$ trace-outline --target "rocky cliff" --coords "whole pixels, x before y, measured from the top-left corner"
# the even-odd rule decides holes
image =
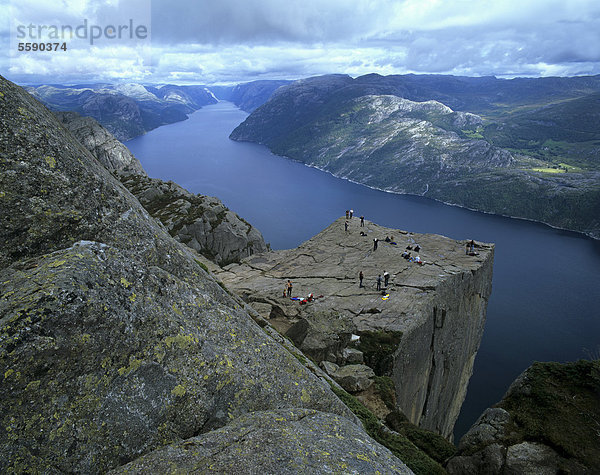
[[[173,237],[221,266],[236,262],[255,253],[267,251],[268,248],[261,233],[254,227],[226,207],[218,198],[192,194],[173,182],[167,182],[138,175],[125,175],[120,178],[127,188],[132,192],[151,215],[162,223]]]
[[[257,252],[267,251],[267,247],[261,234],[258,230],[223,205],[218,198],[195,195],[173,183],[147,177],[140,163],[127,148],[91,117],[82,117],[74,112],[54,112],[67,129],[78,139],[80,143],[94,155],[106,169],[114,173],[138,199],[151,215],[162,223],[173,237],[220,265],[225,265]]]
[[[128,174],[132,173],[142,175],[146,174],[139,160],[119,141],[106,129],[99,124],[96,120],[90,117],[84,117],[75,112],[55,112],[55,115],[59,120],[77,139],[85,148],[89,150],[104,167],[115,172]]]
[[[486,411],[460,441],[458,454],[448,462],[447,469],[451,474],[479,473],[494,474],[529,473],[596,473],[600,464],[600,360],[562,364],[556,363],[536,363],[525,371],[512,385],[499,403]]]
[[[197,458],[194,469],[209,472],[212,465],[225,467],[225,448],[236,450],[238,467],[265,465],[277,456],[282,471],[291,471],[306,458],[315,466],[336,465],[335,470],[363,473],[383,469],[395,473],[409,473],[408,469],[386,449],[369,438],[350,411],[331,391],[330,385],[301,363],[299,354],[253,321],[240,301],[230,295],[205,272],[189,249],[172,239],[127,190],[58,122],[54,116],[24,91],[0,77],[0,241],[0,365],[0,471],[10,473],[100,473],[174,443],[189,450],[202,436],[207,443],[203,451],[184,451]],[[172,470],[188,467],[175,448],[154,455]],[[260,428],[268,424],[277,429],[275,439]],[[267,438],[271,451],[249,441]],[[323,419],[335,420],[336,424],[322,424]],[[293,448],[299,454],[292,458],[289,453]],[[341,437],[345,442],[339,455]]]
[[[478,243],[475,256],[465,254],[465,243],[434,235],[422,235],[384,228],[368,221],[363,228],[356,217],[350,220],[349,229],[345,231],[343,219],[338,220],[325,230],[295,249],[259,254],[227,267],[217,274],[221,280],[258,310],[276,329],[290,337],[299,348],[316,361],[348,390],[366,399],[375,376],[391,378],[396,406],[415,424],[449,437],[463,401],[484,327],[487,301],[491,291],[494,245]],[[385,271],[390,274],[389,285],[382,291],[376,291],[376,278]],[[424,263],[420,264],[402,258],[401,254],[410,245],[413,258],[418,254]],[[286,279],[292,279],[294,300],[282,296]],[[364,287],[359,287],[359,271],[364,274]],[[299,304],[310,293],[317,299]],[[379,238],[378,249],[374,250],[373,238]],[[385,242],[386,236],[397,244]]]

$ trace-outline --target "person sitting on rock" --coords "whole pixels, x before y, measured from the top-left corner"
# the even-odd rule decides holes
[[[403,251],[402,255],[401,256],[405,259],[409,260],[411,257],[411,253],[406,251],[407,250]]]
[[[412,246],[408,245],[406,248],[406,250],[412,250],[413,249]]]
[[[415,252],[419,252],[421,248],[418,244],[414,247]]]
[[[385,241],[389,243],[390,241],[391,243],[391,240],[389,236],[386,236]]]

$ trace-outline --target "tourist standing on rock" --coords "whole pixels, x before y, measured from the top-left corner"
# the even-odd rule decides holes
[[[292,290],[293,286],[291,280],[288,280],[287,283],[287,293],[288,297],[291,297],[292,293]]]
[[[346,210],[346,219],[349,219],[349,210]]]
[[[363,227],[364,227],[364,216],[360,216],[360,226]]]
[[[364,276],[362,271],[360,271],[359,274],[359,288],[362,288],[363,286],[363,280]]]
[[[380,273],[377,278],[376,285],[377,283],[377,291],[379,291],[381,290],[381,286],[382,278]]]
[[[353,215],[353,209],[351,209],[349,215],[350,219],[352,219]]]
[[[385,270],[383,275],[384,277],[384,286],[386,287],[388,286],[389,278],[389,273],[386,271]]]
[[[375,238],[373,240],[374,245],[373,243],[373,251],[377,250],[378,244],[378,240],[379,239]]]
[[[347,233],[348,229],[348,221],[345,221],[345,230]]]

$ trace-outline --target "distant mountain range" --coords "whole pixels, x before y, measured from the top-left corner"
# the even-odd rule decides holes
[[[189,114],[206,105],[213,104],[221,100],[228,100],[233,102],[243,110],[250,112],[266,101],[275,90],[282,85],[288,84],[292,81],[255,81],[249,83],[232,86],[218,86],[210,88],[200,85],[185,86],[171,85],[153,86],[138,84],[123,84],[115,85],[102,83],[79,85],[40,85],[24,87],[27,91],[54,111],[71,111],[94,118],[117,138],[123,142],[163,125],[185,120]]]
[[[264,143],[274,152],[372,187],[402,193],[418,194],[472,209],[534,220],[600,237],[600,76],[501,80],[491,77],[477,78],[429,75],[381,76],[373,74],[354,79],[345,75],[330,75],[300,80],[276,90],[269,99],[232,132],[231,139]]]

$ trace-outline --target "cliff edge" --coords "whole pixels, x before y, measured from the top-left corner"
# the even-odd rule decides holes
[[[368,221],[361,227],[359,218],[351,218],[346,232],[343,217],[297,248],[255,255],[215,272],[225,284],[241,296],[282,333],[290,337],[300,349],[323,367],[349,391],[365,397],[374,376],[385,376],[393,380],[396,406],[415,424],[450,438],[462,404],[484,328],[487,302],[491,289],[494,248],[492,244],[476,243],[474,255],[466,255],[466,241],[456,241],[445,237],[384,228]],[[390,274],[387,288],[383,279],[379,291],[375,280],[386,271]],[[292,299],[282,296],[288,279],[293,282]],[[404,250],[422,259],[422,264],[402,258]],[[364,287],[360,287],[359,274],[362,270]],[[379,240],[375,251],[374,238]]]

